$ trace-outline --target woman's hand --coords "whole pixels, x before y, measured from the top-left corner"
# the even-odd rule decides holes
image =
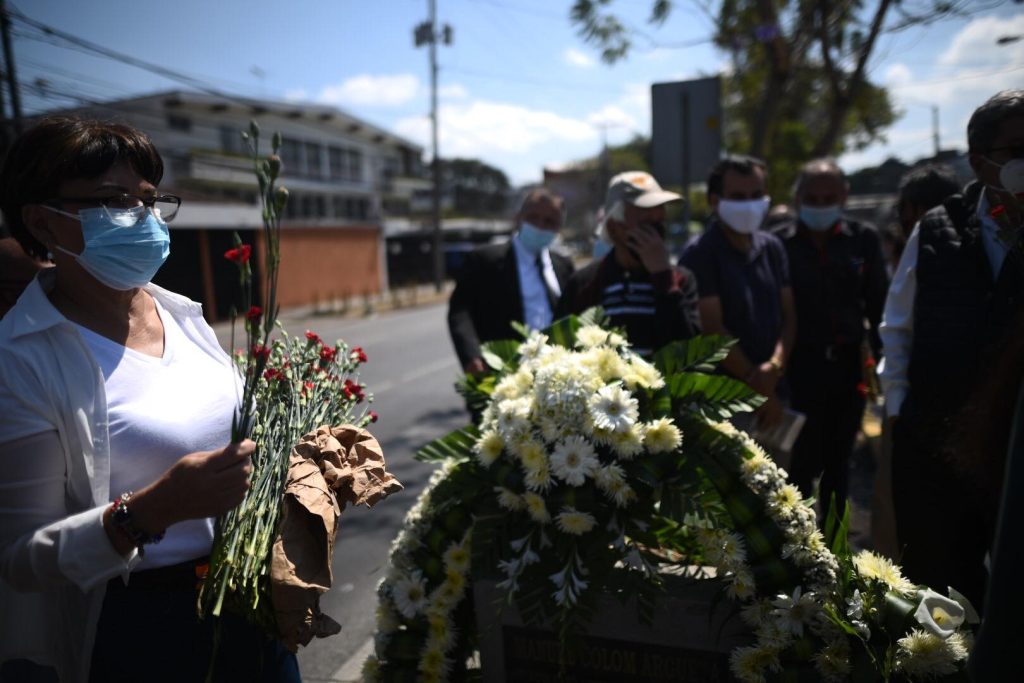
[[[154,483],[135,493],[129,505],[134,525],[147,533],[155,534],[178,522],[218,516],[236,507],[242,500],[250,485],[249,479],[252,469],[251,457],[257,445],[251,440],[247,439],[238,444],[231,444],[218,450],[192,453],[181,458]]]

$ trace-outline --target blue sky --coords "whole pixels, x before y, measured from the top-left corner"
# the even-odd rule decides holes
[[[623,19],[644,31],[629,59],[612,66],[601,63],[597,50],[583,42],[567,18],[571,0],[438,0],[438,20],[454,27],[454,45],[441,47],[441,155],[477,157],[504,170],[515,183],[540,180],[543,166],[585,158],[600,150],[603,133],[612,144],[650,130],[649,95],[651,84],[717,73],[727,65],[726,57],[707,43],[711,22],[684,0],[665,25],[656,29],[644,24],[651,0],[620,0],[613,4]],[[428,146],[429,75],[426,49],[413,47],[412,28],[427,17],[427,0],[293,0],[288,2],[257,0],[179,0],[173,3],[148,0],[8,0],[10,4],[36,20],[123,53],[191,75],[216,88],[241,95],[329,103]],[[985,12],[884,36],[871,63],[872,79],[890,86],[903,116],[888,133],[888,142],[843,157],[848,171],[879,162],[891,155],[914,159],[932,154],[931,105],[939,105],[942,146],[964,148],[965,126],[972,110],[998,89],[1024,86],[1024,41],[996,47],[997,36],[1024,34],[1024,5],[1008,1]],[[107,59],[37,40],[16,23],[15,55],[21,81],[31,84],[38,78],[48,79],[50,91],[102,101],[181,86],[165,78]],[[68,99],[28,95],[25,105],[34,110],[67,105]]]

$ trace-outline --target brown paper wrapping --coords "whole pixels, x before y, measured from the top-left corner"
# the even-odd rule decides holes
[[[382,449],[369,431],[351,425],[336,427],[323,426],[304,436],[292,450],[280,524],[271,559],[271,594],[281,642],[293,652],[316,637],[324,637],[338,633],[342,626],[319,610],[319,596],[331,588],[333,552],[340,514],[346,505],[373,505],[392,493],[402,489],[402,485],[386,471]]]

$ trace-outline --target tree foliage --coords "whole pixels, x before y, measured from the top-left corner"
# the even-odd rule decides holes
[[[662,24],[673,10],[704,14],[715,21],[714,44],[731,57],[731,69],[723,80],[724,142],[728,150],[752,154],[768,161],[771,172],[769,182],[773,196],[785,197],[801,163],[813,157],[836,155],[883,140],[885,131],[899,117],[886,89],[870,82],[867,70],[881,35],[971,12],[969,0],[753,0],[691,0],[685,3],[668,0],[652,0],[648,23]],[[569,15],[583,38],[602,49],[602,58],[610,64],[629,55],[637,32],[612,13],[613,0],[576,0]]]

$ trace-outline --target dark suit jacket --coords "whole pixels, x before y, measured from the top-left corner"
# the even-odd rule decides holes
[[[468,255],[450,300],[448,315],[448,325],[453,344],[463,366],[473,359],[481,357],[480,344],[487,341],[518,338],[517,334],[510,325],[511,321],[524,322],[524,315],[515,252],[510,242],[480,247]],[[563,290],[574,269],[571,259],[549,251],[556,278]]]

